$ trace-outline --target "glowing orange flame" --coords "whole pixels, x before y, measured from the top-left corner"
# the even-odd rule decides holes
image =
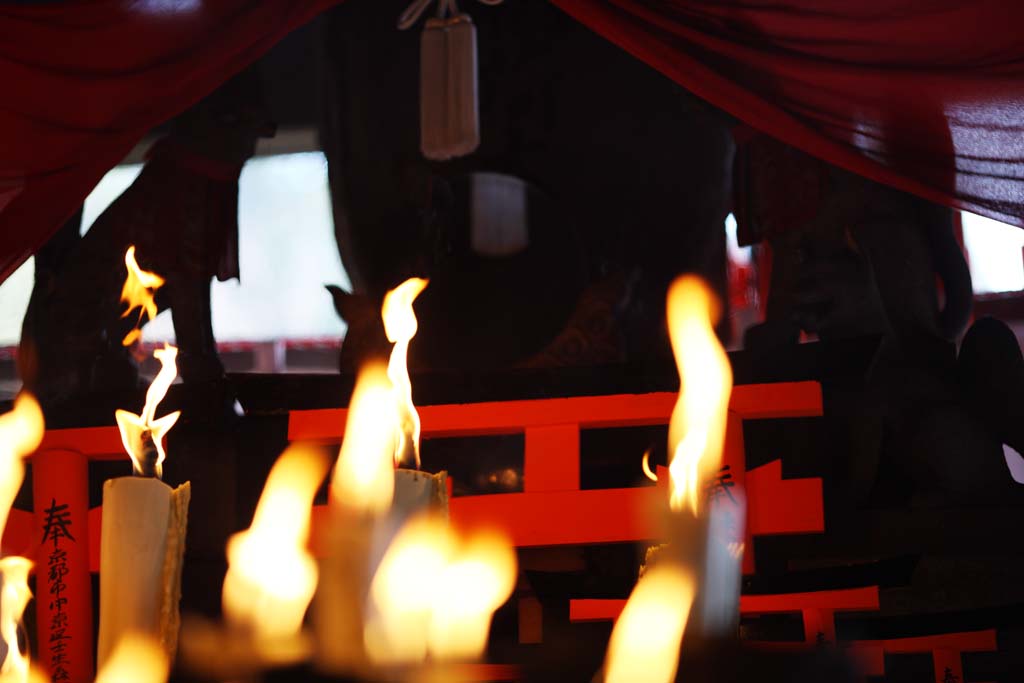
[[[29,680],[29,660],[27,648],[23,649],[18,637],[24,610],[32,596],[28,586],[28,577],[33,564],[30,560],[22,557],[11,556],[0,559],[0,577],[3,583],[0,592],[0,635],[8,649],[7,655],[0,667],[0,681],[7,683],[23,683]]]
[[[379,514],[389,510],[394,493],[394,467],[393,458],[397,428],[397,414],[393,389],[383,364],[371,363],[360,369],[349,406],[344,437],[332,479],[330,491],[333,499],[347,508],[364,512]]]
[[[122,318],[128,317],[134,309],[139,308],[139,316],[135,326],[122,340],[123,346],[128,346],[135,342],[141,335],[140,327],[143,322],[143,315],[150,320],[156,317],[158,310],[154,298],[154,291],[164,284],[165,280],[154,273],[142,270],[135,258],[135,246],[130,246],[127,250],[125,256],[125,263],[127,270],[127,276],[121,292],[121,302],[127,304],[128,308],[122,313]]]
[[[169,663],[165,652],[157,641],[139,634],[128,634],[120,640],[98,673],[94,683],[166,683],[169,676]]]
[[[469,660],[481,657],[486,647],[493,613],[509,598],[515,586],[517,575],[516,556],[510,539],[496,531],[484,531],[467,538],[443,573],[435,597],[435,603],[428,637],[431,655],[437,660]]]
[[[656,564],[645,573],[634,589],[615,625],[610,640],[606,662],[605,683],[632,683],[636,681],[647,683],[669,683],[675,679],[681,642],[695,594],[695,580],[673,563]]]
[[[227,546],[229,568],[224,581],[222,596],[225,617],[234,627],[251,634],[257,642],[269,643],[280,638],[298,635],[301,629],[303,618],[315,591],[318,578],[317,564],[307,549],[311,510],[315,495],[329,468],[329,460],[319,450],[293,445],[280,456],[268,476],[250,528],[231,537]]]
[[[435,516],[422,516],[409,521],[395,538],[381,562],[371,585],[370,598],[372,610],[364,632],[367,654],[378,664],[410,664],[423,661],[428,655],[437,660],[472,660],[480,657],[485,649],[493,612],[510,597],[517,578],[516,555],[508,538],[495,532],[479,532],[461,539],[445,521]]]
[[[368,656],[378,664],[412,664],[423,661],[427,655],[427,635],[434,603],[432,587],[438,583],[455,549],[455,540],[446,522],[435,516],[422,516],[409,521],[395,537],[381,561],[371,584],[370,596],[371,612],[364,629],[364,639]]]
[[[649,449],[644,452],[642,459],[642,469],[645,476],[652,481],[657,482],[658,478],[657,474],[650,468],[649,459],[651,451]]]
[[[154,350],[154,355],[161,363],[161,369],[148,388],[141,416],[119,408],[115,414],[123,445],[133,464],[133,472],[138,475],[145,475],[145,454],[150,442],[156,450],[155,474],[157,478],[162,478],[162,465],[166,456],[163,444],[164,437],[180,416],[180,411],[174,411],[160,418],[155,418],[156,409],[165,396],[176,375],[176,362],[177,348],[166,344],[163,349]]]
[[[701,280],[693,276],[682,276],[672,283],[667,298],[667,318],[671,342],[681,382],[680,394],[672,413],[669,431],[670,506],[678,510],[688,505],[695,516],[699,515],[699,484],[716,472],[720,466],[732,380],[731,365],[712,328],[719,314],[718,306],[713,294]]]
[[[32,395],[22,391],[15,400],[12,411],[0,416],[0,534],[5,528],[10,509],[23,481],[25,469],[23,458],[35,451],[42,439],[44,431],[44,418],[38,403]]]
[[[412,451],[416,468],[420,466],[419,444],[420,440],[420,419],[412,399],[412,389],[407,366],[407,358],[409,343],[417,331],[418,325],[413,308],[413,302],[428,284],[428,279],[410,278],[394,289],[388,292],[383,301],[382,316],[386,336],[394,345],[388,364],[387,374],[394,387],[399,413],[399,432],[394,455],[396,466],[401,464],[408,449]]]

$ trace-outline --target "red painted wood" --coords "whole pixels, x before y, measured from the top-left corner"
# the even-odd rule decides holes
[[[574,424],[537,427],[527,427],[525,431],[524,476],[524,488],[526,492],[578,490],[580,485],[579,428]]]
[[[944,683],[951,680],[960,682],[964,681],[961,654],[959,651],[941,649],[932,651],[934,676],[935,683]]]
[[[81,452],[62,450],[41,450],[33,456],[34,535],[36,542],[36,600],[38,661],[48,674],[60,680],[59,671],[67,672],[67,683],[90,683],[94,675],[92,601],[89,559],[90,537],[88,519],[88,460]]]
[[[742,595],[741,600],[741,611],[745,614],[759,614],[793,612],[808,608],[821,609],[833,609],[838,611],[875,610],[879,609],[879,595],[877,586],[859,588],[804,592],[772,595]]]
[[[657,487],[552,492],[543,492],[456,497],[450,500],[450,519],[459,529],[486,526],[500,528],[509,533],[515,546],[520,547],[593,544],[632,541],[658,538],[658,531],[647,513],[659,504],[659,496]]]
[[[822,396],[820,383],[812,381],[763,384],[737,385],[733,389],[730,399],[729,410],[738,414],[744,419],[767,419],[818,416],[822,415]]]
[[[419,406],[423,438],[522,433],[528,426],[546,426],[562,424],[579,424],[582,429],[591,428],[667,424],[678,395],[672,391],[646,394],[635,394],[426,406]],[[822,410],[820,385],[814,382],[739,385],[733,388],[729,408],[745,419],[777,418],[820,415]],[[339,408],[290,412],[289,420],[289,440],[337,440],[343,435],[347,409]]]
[[[895,654],[903,654],[927,652],[942,649],[963,652],[974,652],[995,651],[997,647],[996,633],[995,629],[892,639],[855,641],[849,643],[849,647],[882,647],[886,653]]]
[[[480,683],[494,683],[510,681],[519,681],[521,677],[521,672],[519,667],[515,665],[493,664],[480,663],[482,664],[459,664],[452,667],[450,676],[446,680]]]
[[[836,611],[875,610],[879,608],[878,587],[861,588],[769,595],[742,595],[740,599],[740,610],[742,614],[756,614],[800,612],[806,609],[831,609]],[[616,619],[624,607],[626,599],[574,599],[570,601],[570,621],[606,621]]]
[[[0,556],[15,555],[30,557],[34,557],[33,535],[32,531],[34,522],[33,513],[20,510],[12,509],[9,514],[0,545]]]
[[[791,533],[820,533],[825,531],[822,488],[820,478],[782,479],[782,465],[780,460],[776,460],[746,472],[748,528],[752,536]]]
[[[885,676],[884,654],[932,653],[936,683],[942,683],[946,666],[963,681],[960,655],[964,652],[985,652],[997,650],[996,629],[987,630],[880,640],[853,641],[848,643],[847,653],[859,663],[863,674],[867,676]]]
[[[49,450],[61,450],[74,451],[87,456],[89,460],[118,460],[123,459],[129,463],[129,459],[124,450],[117,426],[101,427],[47,430],[44,435],[43,440],[37,452],[43,452]]]

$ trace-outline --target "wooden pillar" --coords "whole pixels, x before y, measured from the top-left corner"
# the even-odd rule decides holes
[[[81,453],[62,449],[38,451],[32,458],[34,511],[34,529],[37,552],[35,557],[38,660],[54,683],[90,683],[93,679],[93,637],[92,604],[89,558],[88,509],[88,458]]]

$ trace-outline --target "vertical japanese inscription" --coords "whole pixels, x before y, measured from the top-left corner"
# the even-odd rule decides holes
[[[46,578],[51,614],[49,643],[39,645],[48,647],[51,657],[51,682],[56,683],[69,680],[67,650],[70,644],[71,636],[68,627],[68,604],[66,578],[69,572],[66,544],[76,542],[70,528],[72,522],[68,504],[58,504],[55,498],[51,498],[51,503],[47,509],[43,530],[42,544],[52,543],[52,547],[47,557]]]

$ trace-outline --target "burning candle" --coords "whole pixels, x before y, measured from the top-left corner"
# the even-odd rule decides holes
[[[386,370],[376,363],[360,370],[350,404],[343,443],[331,485],[332,517],[328,535],[329,550],[324,559],[314,613],[317,624],[319,667],[334,673],[350,671],[364,664],[363,620],[369,579],[401,527],[420,511],[432,509],[447,517],[446,472],[435,475],[398,467],[406,461],[419,468],[420,420],[413,401],[407,362],[408,347],[419,326],[411,304],[427,285],[427,280],[413,277],[386,294],[380,312],[387,337],[394,345]]]
[[[484,653],[493,612],[507,600],[514,587],[517,575],[515,554],[509,539],[495,532],[481,532],[462,538],[437,514],[424,514],[413,519],[399,532],[381,562],[372,582],[365,634],[367,653],[374,664],[388,666],[422,664],[428,656],[439,662],[476,660]]]
[[[394,443],[395,481],[395,492],[387,523],[380,526],[375,545],[374,557],[378,559],[401,525],[416,514],[426,509],[439,509],[447,515],[447,497],[446,472],[433,475],[419,471],[421,422],[412,397],[412,386],[408,371],[407,359],[409,346],[418,329],[418,322],[413,309],[414,301],[427,285],[429,280],[411,277],[385,295],[382,306],[381,316],[387,339],[394,344],[387,368],[387,376],[392,385],[396,414],[396,431]],[[412,468],[402,468],[403,463]]]
[[[696,586],[693,577],[676,564],[661,564],[646,572],[634,589],[613,629],[605,665],[604,683],[631,683],[638,680],[647,683],[670,683],[675,680],[682,637],[688,620]]]
[[[25,470],[23,458],[35,451],[41,442],[44,431],[44,420],[42,412],[35,398],[26,392],[21,392],[15,400],[12,411],[0,416],[0,476],[0,532],[5,529],[8,515],[23,481]]]
[[[120,639],[102,667],[98,671],[95,683],[166,683],[169,675],[169,661],[163,647],[157,642],[140,634],[129,632]]]
[[[313,610],[317,639],[317,665],[331,673],[347,673],[359,668],[364,663],[363,632],[363,608],[368,585],[371,547],[375,524],[386,515],[392,503],[395,487],[394,455],[397,420],[393,390],[383,365],[374,363],[361,369],[357,378],[347,416],[345,434],[330,485],[330,523],[327,530],[326,549],[321,562],[320,581]]]
[[[704,483],[718,473],[721,463],[732,383],[731,365],[713,330],[720,312],[713,294],[701,280],[692,276],[682,276],[671,284],[666,303],[668,328],[681,383],[679,397],[673,410],[669,428],[669,542],[658,561],[677,564],[678,569],[694,579],[697,584],[699,628],[704,635],[720,634],[738,618],[740,566],[735,544],[735,529],[729,530],[725,526],[739,524],[741,511],[726,511],[716,506],[705,506]]]
[[[420,419],[412,399],[412,389],[407,366],[408,346],[418,330],[418,323],[413,308],[413,302],[428,284],[428,279],[410,278],[386,294],[383,301],[381,315],[387,340],[394,344],[388,363],[387,375],[393,386],[398,414],[398,432],[395,444],[395,460],[396,466],[409,459],[410,454],[417,470],[420,465],[419,441],[420,437]]]
[[[0,560],[0,636],[6,645],[7,653],[0,668],[0,680],[4,683],[22,683],[44,679],[41,673],[31,667],[27,648],[19,638],[24,610],[32,596],[28,586],[28,576],[33,564],[27,557],[9,556]],[[38,404],[30,394],[22,393],[16,399],[12,411],[0,417],[0,533],[5,528],[10,509],[24,478],[24,457],[34,451],[41,441],[44,429],[43,416]]]
[[[292,446],[281,455],[269,474],[249,529],[232,536],[227,547],[229,567],[223,586],[223,604],[225,617],[232,628],[247,635],[264,654],[278,642],[294,638],[300,634],[304,617],[317,585],[318,571],[315,561],[307,548],[313,499],[329,468],[328,458],[320,451],[300,446]]]
[[[430,653],[438,661],[473,660],[480,658],[485,650],[493,613],[507,600],[515,586],[517,575],[516,556],[510,541],[504,535],[491,531],[481,531],[465,539],[442,575],[440,585],[434,596],[434,603],[428,636]]]
[[[143,634],[161,642],[168,659],[173,658],[177,646],[181,573],[190,490],[188,482],[174,490],[161,480],[165,435],[180,417],[177,411],[156,419],[156,410],[176,375],[176,348],[166,345],[153,353],[161,363],[161,369],[147,391],[144,408],[139,416],[120,409],[115,415],[124,447],[133,464],[133,476],[110,479],[104,483],[101,541],[100,608],[97,665],[102,668],[112,653],[114,646],[129,633]]]
[[[674,677],[679,644],[692,607],[696,613],[697,632],[705,636],[726,634],[738,621],[743,500],[736,492],[736,508],[728,511],[717,505],[705,505],[704,483],[717,473],[721,464],[732,381],[730,363],[713,330],[719,314],[718,305],[709,288],[695,276],[682,276],[671,284],[666,301],[667,323],[681,384],[669,425],[669,505],[666,544],[658,548],[653,560],[653,571],[646,572],[634,592],[636,609],[623,614],[613,633],[609,651],[608,681],[629,680],[633,662],[652,658],[651,648],[659,648],[661,664],[647,665],[644,680],[669,681]],[[658,479],[650,470],[645,452],[643,470],[650,479]],[[652,641],[641,641],[638,633],[659,633]],[[665,628],[639,625],[644,622],[665,622]],[[658,605],[656,595],[664,602]]]

